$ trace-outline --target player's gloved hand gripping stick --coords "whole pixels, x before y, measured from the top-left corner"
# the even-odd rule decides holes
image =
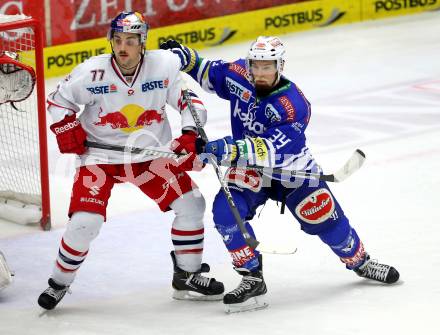
[[[259,242],[248,232],[237,208],[234,202],[233,198],[226,181],[224,180],[222,172],[219,167],[215,158],[209,155],[208,158],[208,162],[213,166],[219,181],[221,185],[221,188],[226,198],[231,211],[248,246],[254,249],[258,246]],[[183,98],[186,100],[188,106],[197,128],[197,130],[201,138],[205,143],[209,142],[206,133],[203,128],[202,124],[196,111],[193,105],[188,89],[184,86],[182,89]]]

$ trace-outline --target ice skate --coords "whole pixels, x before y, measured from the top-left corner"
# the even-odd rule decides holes
[[[235,313],[262,309],[267,307],[268,305],[265,301],[265,295],[267,291],[267,288],[261,271],[250,272],[246,269],[236,269],[243,277],[237,288],[226,294],[223,299],[226,313]]]
[[[180,269],[177,265],[174,251],[171,251],[171,257],[173,262],[174,270],[172,285],[174,289],[173,298],[179,300],[187,300],[210,301],[221,300],[223,296],[224,286],[222,282],[217,281],[213,278],[209,278],[201,275],[202,272],[209,272],[210,269],[208,264],[202,262],[201,269],[197,272],[188,272]]]
[[[265,302],[265,296],[267,289],[263,276],[262,269],[262,254],[258,256],[259,266],[256,270],[252,272],[245,268],[234,268],[238,273],[243,276],[241,281],[237,288],[225,294],[223,301],[226,313],[234,313],[257,310],[265,308],[269,305]]]
[[[61,285],[57,284],[51,277],[48,281],[49,287],[39,296],[38,303],[41,307],[47,310],[53,310],[56,306],[62,299],[67,292],[71,292],[69,290],[69,286]]]
[[[353,269],[356,274],[362,277],[385,283],[390,284],[397,282],[399,278],[399,273],[394,267],[384,264],[378,263],[378,261],[370,259],[370,257],[367,253],[365,260],[363,264],[357,268]]]

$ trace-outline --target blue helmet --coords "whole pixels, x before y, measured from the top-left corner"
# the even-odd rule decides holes
[[[113,38],[114,32],[123,32],[128,33],[139,34],[140,38],[141,44],[145,45],[148,31],[149,27],[140,13],[136,12],[121,12],[111,21],[110,28],[107,35],[108,40],[111,40]]]

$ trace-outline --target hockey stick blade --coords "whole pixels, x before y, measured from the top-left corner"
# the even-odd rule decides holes
[[[360,150],[361,149],[356,149],[355,151],[349,159],[344,165],[344,166],[337,171],[332,175],[328,175],[328,177],[334,179],[331,181],[337,182],[341,182],[348,178],[350,176],[359,169],[361,168],[365,161],[366,157],[365,153]]]
[[[268,247],[265,246],[264,242],[263,242],[261,247],[258,247],[257,250],[261,253],[265,254],[284,255],[292,255],[296,253],[297,252],[297,248],[295,247],[289,248],[288,246],[287,248],[279,247],[272,248]]]

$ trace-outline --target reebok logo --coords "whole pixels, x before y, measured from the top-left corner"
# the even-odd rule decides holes
[[[64,133],[64,132],[74,128],[81,124],[80,123],[79,120],[75,120],[74,122],[70,122],[65,125],[61,127],[55,127],[54,130],[56,135]]]

